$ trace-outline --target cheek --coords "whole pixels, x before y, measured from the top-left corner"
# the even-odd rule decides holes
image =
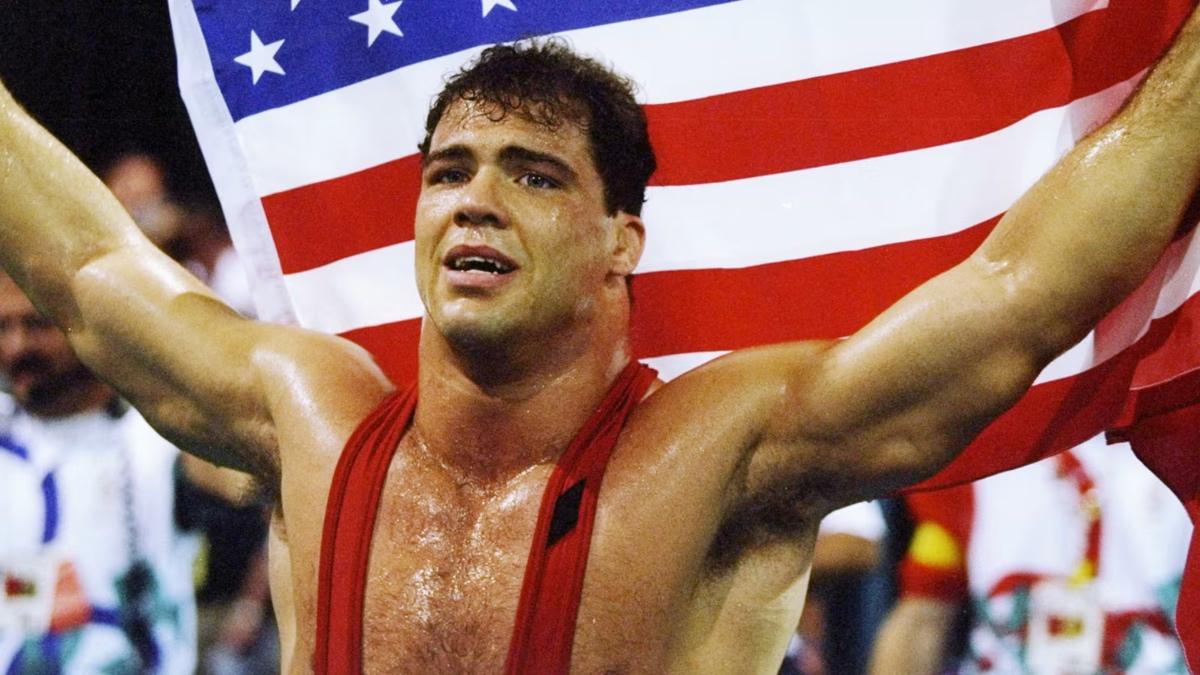
[[[440,223],[444,222],[442,205],[438,199],[422,196],[418,202],[413,221],[414,248],[416,271],[419,276],[428,272],[432,265],[431,256],[435,255],[439,239],[443,230]]]

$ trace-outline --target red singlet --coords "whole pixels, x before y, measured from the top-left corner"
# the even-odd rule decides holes
[[[626,367],[598,407],[561,456],[545,488],[525,574],[505,671],[509,675],[566,673],[569,667],[577,614],[601,480],[609,458],[626,419],[656,378],[655,371],[635,361]],[[320,675],[361,673],[364,594],[371,540],[379,504],[391,459],[410,423],[416,404],[416,386],[390,395],[354,431],[338,461],[329,494],[321,547],[313,670]]]

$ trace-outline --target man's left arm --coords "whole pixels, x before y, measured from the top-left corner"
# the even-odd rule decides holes
[[[1110,121],[1074,148],[1008,212],[985,242],[967,260],[919,287],[854,335],[837,343],[783,345],[734,354],[711,367],[718,380],[732,374],[720,391],[752,398],[761,423],[752,443],[749,479],[750,492],[781,494],[780,482],[823,496],[827,508],[883,494],[925,478],[950,461],[987,424],[1015,402],[1051,360],[1074,344],[1145,278],[1172,237],[1200,182],[1200,15],[1191,16],[1174,45],[1123,109]]]

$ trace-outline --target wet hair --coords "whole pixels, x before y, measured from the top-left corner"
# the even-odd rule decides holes
[[[527,39],[513,44],[492,46],[450,78],[432,105],[426,120],[426,135],[419,148],[423,157],[428,154],[433,133],[446,111],[457,101],[485,105],[480,110],[495,122],[510,114],[517,114],[553,130],[568,122],[579,126],[588,136],[593,160],[604,185],[605,207],[610,214],[620,211],[639,216],[644,201],[646,185],[657,164],[648,136],[645,114],[634,98],[632,82],[592,59],[575,54],[561,39]]]

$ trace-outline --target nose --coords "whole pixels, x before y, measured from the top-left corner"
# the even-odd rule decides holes
[[[501,182],[503,178],[501,172],[490,167],[485,167],[476,172],[463,187],[459,194],[459,200],[455,207],[454,222],[461,227],[488,227],[505,228],[508,223],[507,212],[504,206]]]

